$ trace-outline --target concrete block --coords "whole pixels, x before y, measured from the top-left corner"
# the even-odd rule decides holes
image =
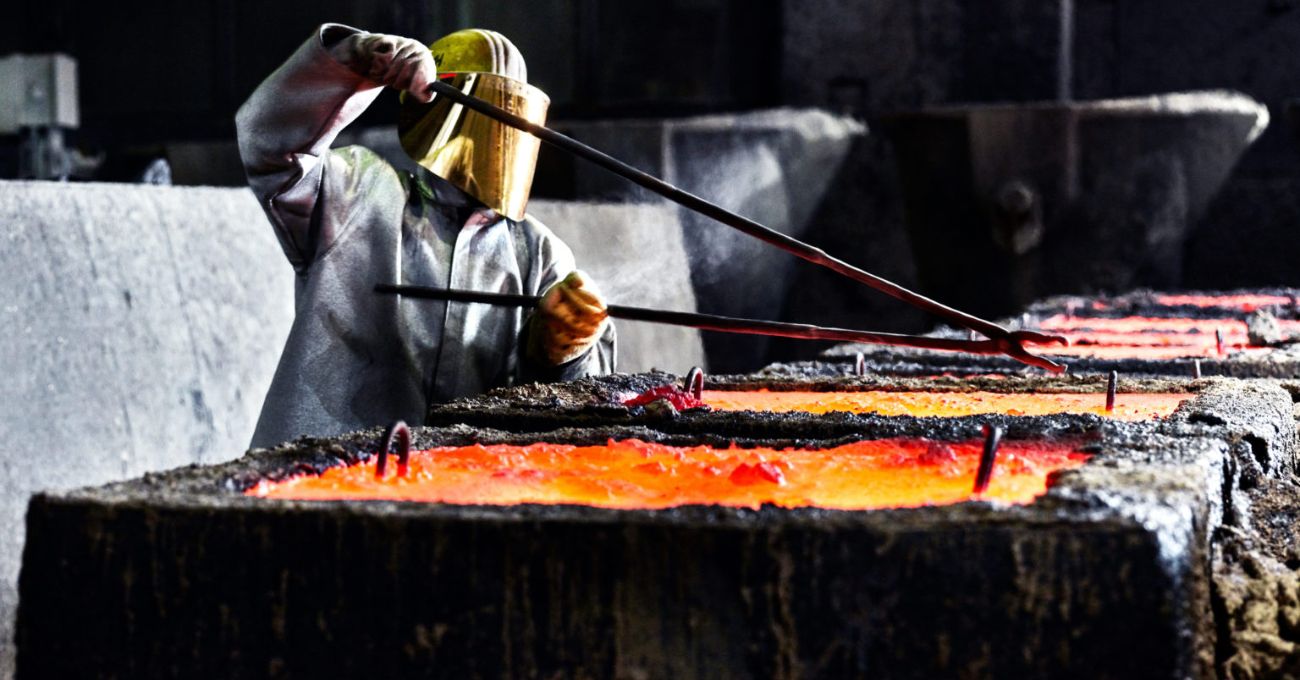
[[[1279,174],[1272,176],[1233,176],[1208,208],[1207,213],[1189,238],[1183,284],[1186,288],[1205,289],[1255,286],[1300,286],[1300,242],[1295,229],[1300,221],[1300,160],[1296,160],[1296,174]]]
[[[245,189],[180,188],[37,182],[0,182],[0,223],[5,225],[0,259],[5,295],[0,304],[0,375],[0,514],[0,670],[2,678],[12,663],[11,626],[16,604],[15,586],[23,538],[23,513],[31,493],[120,479],[191,463],[225,461],[244,452],[293,315],[292,273],[254,197]]]
[[[1176,288],[1183,277],[1184,251],[1190,232],[1243,153],[1268,124],[1268,110],[1247,96],[1227,91],[1206,91],[1120,99],[1029,105],[981,104],[930,108],[891,116],[885,129],[897,150],[908,228],[913,242],[922,292],[957,308],[985,316],[1012,314],[1042,295],[1123,290],[1139,286]]]
[[[809,223],[803,239],[851,264],[914,290],[918,284],[912,246],[904,226],[904,215],[898,197],[901,193],[893,151],[882,135],[868,135],[855,142]],[[908,333],[927,331],[935,320],[919,310],[862,284],[852,282],[832,271],[809,265],[795,264],[781,319],[794,322],[856,329]],[[829,347],[827,343],[775,338],[769,346],[768,358],[771,362],[810,359]]]

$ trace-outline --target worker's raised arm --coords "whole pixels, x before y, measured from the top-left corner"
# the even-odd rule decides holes
[[[417,41],[395,36],[368,33],[333,23],[319,27],[310,38],[257,88],[236,114],[240,152],[249,182],[273,224],[291,264],[300,269],[310,263],[321,243],[313,232],[312,217],[321,188],[323,161],[337,135],[366,109],[385,85],[413,92],[422,99],[428,100],[427,85],[437,74],[429,49]]]

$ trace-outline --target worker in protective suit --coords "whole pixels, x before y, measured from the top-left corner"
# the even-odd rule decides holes
[[[523,56],[503,35],[478,29],[456,32],[427,47],[417,41],[330,24],[322,27],[258,88],[236,114],[240,152],[251,185],[296,273],[296,316],[253,437],[253,446],[270,446],[302,435],[327,436],[400,419],[422,423],[429,403],[460,397],[517,381],[554,381],[610,372],[614,365],[614,334],[599,293],[576,269],[570,249],[543,225],[524,213],[537,156],[537,139],[428,94],[427,86],[435,77],[541,124],[550,100],[528,82]],[[368,107],[385,86],[402,91],[401,145],[424,170],[414,174],[399,171],[370,150],[358,146],[330,149],[335,136]],[[374,295],[373,286],[379,282],[543,296],[537,311]]]

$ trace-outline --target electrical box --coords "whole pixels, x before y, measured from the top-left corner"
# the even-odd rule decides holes
[[[24,128],[76,128],[79,124],[79,115],[76,60],[64,54],[44,54],[40,55],[11,55],[0,59],[0,92],[5,93],[0,99],[0,134],[14,134]]]

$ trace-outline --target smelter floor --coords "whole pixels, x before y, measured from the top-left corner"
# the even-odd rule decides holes
[[[946,441],[968,440],[990,419],[1006,424],[1008,440],[1071,438],[1095,455],[1085,466],[1059,475],[1044,496],[1022,507],[976,502],[901,510],[850,511],[692,506],[646,512],[576,506],[459,506],[423,503],[274,501],[243,495],[253,485],[374,458],[378,430],[328,440],[306,439],[220,466],[187,468],[120,484],[36,496],[29,509],[17,639],[19,678],[60,676],[231,677],[295,676],[792,678],[797,677],[956,677],[1101,678],[1212,677],[1225,658],[1210,563],[1220,535],[1249,525],[1249,489],[1294,469],[1296,444],[1291,397],[1274,383],[1223,381],[1208,384],[1163,422],[1122,423],[1091,416],[855,420],[852,429],[818,427],[813,419],[785,418],[748,430],[762,435],[717,434],[701,423],[693,432],[606,426],[523,433],[458,426],[414,429],[415,447],[547,441],[591,444],[631,437],[668,444],[824,447],[847,440],[907,435]]]

